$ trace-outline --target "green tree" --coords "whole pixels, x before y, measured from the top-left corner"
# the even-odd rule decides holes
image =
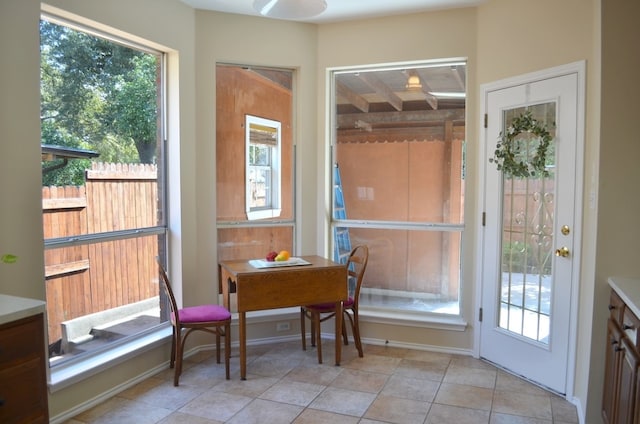
[[[41,41],[41,105],[42,143],[92,150],[100,153],[100,162],[151,163],[155,160],[157,134],[158,104],[157,86],[159,57],[114,42],[43,20],[40,25]],[[74,159],[63,169],[50,172],[43,179],[43,183],[66,184],[76,184],[84,179],[84,171],[89,161]]]
[[[156,155],[157,125],[157,99],[155,78],[158,72],[156,56],[144,55],[132,58],[133,69],[125,75],[119,75],[115,77],[116,82],[113,86],[113,91],[110,97],[113,101],[109,103],[108,114],[116,133],[122,137],[131,139],[134,143],[142,163],[152,163]]]

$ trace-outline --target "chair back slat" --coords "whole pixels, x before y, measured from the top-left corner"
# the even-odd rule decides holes
[[[357,307],[360,292],[368,261],[369,252],[367,245],[358,245],[353,248],[347,261],[348,282],[349,296],[353,298],[356,306]]]
[[[170,282],[169,278],[159,258],[156,258],[159,268],[159,270],[161,285],[169,301],[171,312],[172,318],[176,323],[180,323],[179,316],[179,310],[177,304]]]

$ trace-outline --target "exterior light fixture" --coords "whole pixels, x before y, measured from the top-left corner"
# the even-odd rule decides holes
[[[263,16],[274,18],[287,19],[302,19],[316,16],[323,12],[327,8],[327,4],[325,0],[255,0],[253,4],[254,9]]]

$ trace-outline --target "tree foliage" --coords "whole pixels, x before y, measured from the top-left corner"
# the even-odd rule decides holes
[[[92,150],[100,154],[99,160],[103,162],[136,163],[151,163],[155,161],[158,125],[158,92],[159,56],[131,48],[121,44],[43,20],[40,24],[41,44],[41,109],[42,143]],[[90,163],[88,159],[73,159],[63,168],[43,174],[43,184],[51,185],[82,184],[84,180],[84,171]]]

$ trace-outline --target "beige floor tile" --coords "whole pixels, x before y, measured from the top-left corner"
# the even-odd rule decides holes
[[[213,390],[209,390],[196,398],[187,404],[179,410],[181,412],[209,419],[222,421],[225,422],[235,415],[254,399],[246,396],[237,395]]]
[[[394,347],[364,345],[365,358],[359,358],[354,345],[344,346],[342,366],[334,366],[334,340],[324,339],[323,346],[325,364],[318,364],[315,347],[303,352],[299,341],[248,347],[247,381],[239,380],[238,349],[232,350],[232,380],[224,379],[224,366],[216,363],[212,352],[202,352],[187,359],[179,387],[173,387],[173,370],[167,369],[69,420],[64,424],[174,424],[264,423],[283,424],[371,424],[394,423],[447,424],[578,424],[576,407],[561,397],[495,367],[487,362],[466,356],[420,351]]]
[[[173,411],[169,409],[154,406],[138,402],[130,402],[125,406],[109,411],[94,420],[88,421],[92,424],[123,424],[127,423],[144,424],[155,424],[172,413]]]
[[[300,364],[302,360],[291,360],[290,358],[270,356],[267,355],[259,357],[247,364],[247,372],[263,376],[276,377],[281,377],[285,375]]]
[[[448,383],[462,384],[493,389],[495,388],[497,372],[496,370],[485,369],[481,368],[470,368],[470,367],[451,364],[447,369],[444,377],[443,382]]]
[[[490,424],[555,424],[550,420],[541,419],[530,417],[526,417],[514,415],[499,413],[492,413],[491,417]],[[557,424],[562,424],[560,423],[554,423]]]
[[[497,370],[496,390],[500,390],[533,394],[544,395],[548,395],[547,391],[523,379],[501,370]]]
[[[317,364],[317,362],[309,363],[306,362],[291,370],[285,377],[286,380],[298,381],[324,385],[328,385],[332,383],[337,376],[344,370],[344,368],[323,364]]]
[[[91,422],[110,411],[117,410],[123,408],[132,403],[131,400],[116,396],[107,400],[106,401],[79,414],[74,417],[77,420],[87,423]]]
[[[170,415],[159,422],[158,424],[223,424],[222,421],[213,420],[205,418],[183,413],[179,412],[175,412]]]
[[[389,379],[386,384],[381,393],[383,395],[426,402],[433,402],[438,389],[440,385],[439,382],[396,375],[392,375]]]
[[[385,345],[363,345],[364,355],[375,355],[400,358],[405,358],[410,351],[409,349],[402,348]]]
[[[329,387],[319,395],[308,407],[315,409],[360,417],[363,416],[367,409],[376,398],[376,394],[334,388]]]
[[[552,419],[551,400],[549,394],[543,395],[533,394],[518,392],[496,390],[494,394],[493,409],[494,412],[551,420]]]
[[[434,403],[490,411],[492,407],[493,391],[492,389],[455,384],[442,383],[434,401]]]
[[[267,423],[274,424],[286,424],[290,423],[302,412],[304,408],[300,406],[279,403],[261,399],[255,399],[247,406],[226,422],[232,424],[263,424]]]
[[[362,358],[357,357],[349,361],[343,361],[343,366],[346,368],[355,369],[377,373],[388,374],[392,374],[396,369],[402,360],[399,358],[388,357],[376,355],[366,355]]]
[[[430,408],[431,404],[427,402],[416,401],[409,399],[398,398],[391,396],[379,395],[368,409],[365,415],[365,417],[370,419],[399,424],[423,424]]]
[[[279,381],[279,378],[273,377],[267,377],[249,374],[247,376],[247,380],[243,381],[239,377],[228,380],[225,380],[214,386],[211,390],[218,391],[222,391],[226,393],[253,398],[257,397],[267,390],[270,387]]]
[[[308,406],[327,386],[308,383],[283,380],[272,386],[259,396],[260,399],[268,400],[295,405],[300,406]]]
[[[119,393],[119,397],[133,400],[137,398],[152,389],[158,386],[166,384],[166,380],[155,377],[151,377]]]
[[[331,384],[332,387],[365,392],[378,393],[382,390],[389,377],[389,374],[382,374],[350,369],[344,369]]]
[[[443,379],[449,362],[415,360],[411,359],[402,359],[394,373],[395,375],[399,375],[441,382]]]
[[[156,386],[139,395],[136,399],[136,401],[145,403],[151,405],[162,407],[175,411],[184,406],[207,390],[198,386],[190,386],[183,383],[177,387],[172,384],[165,384]]]
[[[311,409],[307,408],[292,422],[295,424],[351,424],[362,423],[358,417],[343,415],[325,411]]]
[[[565,423],[578,424],[579,422],[576,407],[572,404],[566,400],[557,396],[551,395],[551,400],[553,420],[558,422]]]
[[[438,404],[434,404],[431,408],[424,424],[489,424],[490,415],[490,411],[488,411]]]
[[[424,351],[420,350],[409,350],[403,359],[421,361],[440,364],[446,366],[449,364],[453,356],[453,355],[447,353],[437,352]]]
[[[477,359],[470,356],[456,355],[452,355],[450,365],[462,366],[472,368],[486,369],[498,372],[497,371],[496,367],[486,361],[481,359]]]

